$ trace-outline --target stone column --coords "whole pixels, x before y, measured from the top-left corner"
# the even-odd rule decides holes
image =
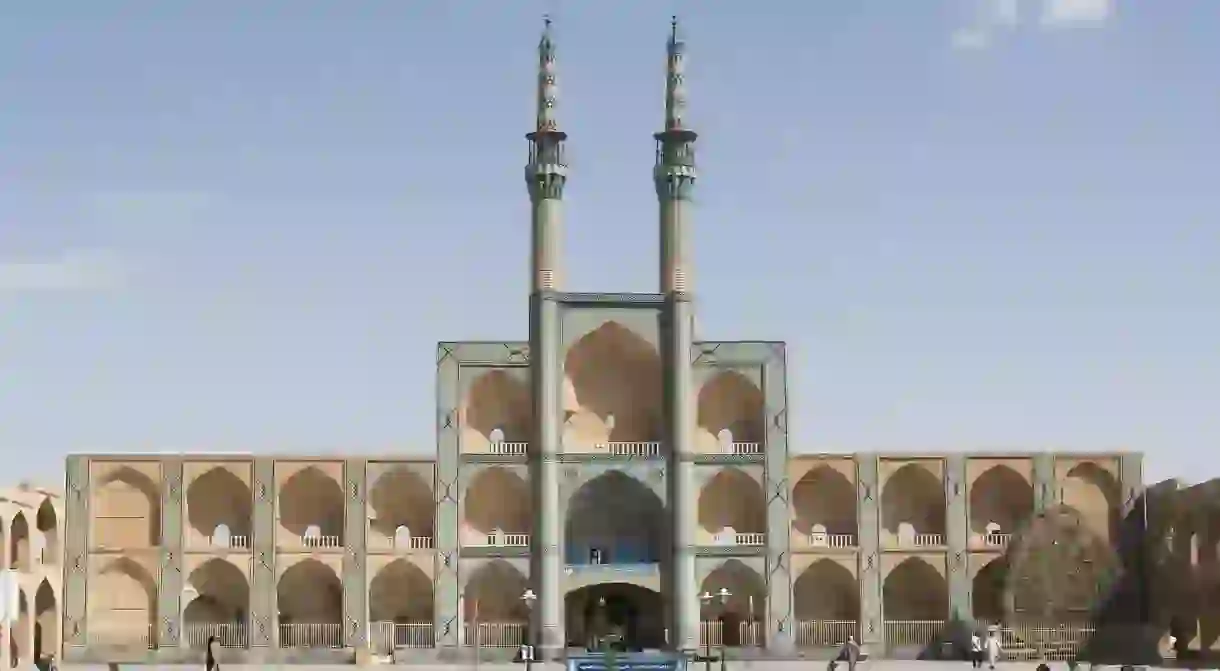
[[[459,494],[460,438],[457,419],[460,396],[458,387],[459,363],[451,351],[451,345],[442,344],[438,358],[437,383],[437,456],[435,479],[435,539],[436,555],[434,585],[434,627],[437,651],[444,657],[452,658],[461,644],[462,612],[459,607],[458,565],[460,552],[459,532],[460,520]]]
[[[343,599],[345,626],[345,641],[347,646],[359,651],[367,647],[368,619],[368,609],[367,605],[368,585],[366,574],[367,548],[367,467],[366,460],[359,458],[348,458],[344,465],[345,495],[344,540],[345,550],[342,566]]]
[[[971,584],[968,557],[968,542],[969,534],[966,457],[960,454],[948,455],[944,462],[945,510],[946,514],[947,578],[949,593],[949,619],[972,622]]]
[[[560,430],[562,375],[561,331],[558,300],[551,292],[540,291],[531,296],[531,379],[533,390],[535,431],[529,455],[535,519],[531,543],[531,586],[539,597],[531,614],[531,640],[545,659],[550,660],[563,655],[566,648],[563,587],[561,579],[563,567],[562,539],[563,525],[560,497],[559,458],[562,451]]]
[[[183,573],[183,460],[179,457],[164,457],[161,464],[162,473],[161,530],[161,567],[158,600],[159,617],[157,643],[160,650],[177,648],[181,639],[182,616],[182,592],[185,585],[185,577]]]
[[[791,538],[792,508],[790,500],[788,433],[786,350],[774,347],[763,372],[766,428],[764,474],[764,492],[767,498],[767,571],[766,578],[768,591],[766,643],[769,651],[786,656],[794,647],[794,578],[791,567]]]
[[[64,661],[69,662],[80,660],[84,657],[88,643],[86,611],[86,599],[88,575],[88,542],[90,487],[90,466],[88,458],[83,455],[70,455],[66,461],[66,481],[67,485],[62,540],[64,547],[63,581],[61,590],[62,626]],[[4,647],[7,655],[8,644],[5,640]]]
[[[275,500],[276,496],[275,459],[270,457],[259,457],[254,460],[252,467],[252,513],[251,546],[253,555],[248,623],[248,635],[252,658],[256,660],[267,656],[278,644],[278,614],[277,593]]]
[[[884,644],[883,586],[880,559],[880,530],[881,526],[880,505],[879,461],[876,454],[856,454],[858,486],[858,580],[860,592],[860,643],[868,647],[870,654],[876,655],[881,651]]]
[[[700,607],[695,562],[698,489],[695,474],[693,433],[695,427],[693,371],[691,364],[693,309],[690,295],[672,291],[667,300],[668,319],[664,320],[664,395],[669,463],[667,496],[671,512],[672,550],[668,565],[672,595],[671,643],[677,650],[693,650],[698,648],[699,641]]]
[[[1054,507],[1059,499],[1059,487],[1055,475],[1055,457],[1053,453],[1043,452],[1033,456],[1033,481],[1035,514],[1044,512]]]

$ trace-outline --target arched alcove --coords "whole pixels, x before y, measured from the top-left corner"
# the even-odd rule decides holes
[[[90,607],[88,627],[91,636],[111,644],[132,645],[151,643],[150,637],[154,637],[157,630],[158,616],[157,604],[158,590],[157,582],[144,566],[127,557],[119,557],[106,564],[89,586],[90,598],[95,605]]]
[[[527,534],[532,532],[532,514],[531,495],[527,483],[513,471],[503,467],[491,467],[476,473],[463,493],[464,524],[477,537],[466,539],[477,545],[491,533],[498,530],[511,534]]]
[[[584,336],[572,345],[565,359],[565,388],[571,392],[565,403],[568,416],[564,432],[564,443],[585,447],[612,442],[651,442],[659,440],[658,432],[661,413],[661,371],[660,358],[654,347],[642,338],[617,322],[609,321]]]
[[[569,564],[608,563],[621,564],[654,563],[659,561],[662,547],[665,512],[664,505],[654,492],[639,481],[619,471],[610,471],[589,481],[573,494],[567,514],[565,560]]]
[[[413,536],[432,538],[434,531],[435,499],[432,489],[418,473],[407,468],[399,467],[387,471],[377,478],[370,493],[370,500],[373,516],[370,522],[370,531],[389,539],[395,539],[399,527],[406,527]]]
[[[19,589],[17,597],[18,604],[16,620],[11,623],[11,635],[12,643],[11,648],[13,662],[12,667],[16,669],[21,661],[32,659],[33,652],[30,648],[28,641],[32,638],[30,629],[33,625],[28,600],[24,591]]]
[[[722,431],[729,431],[732,442],[762,444],[765,440],[764,394],[752,381],[736,371],[724,371],[715,375],[700,388],[697,401],[697,423],[705,436],[702,442],[711,443],[714,438],[718,442]]]
[[[249,538],[252,520],[252,500],[250,488],[235,474],[227,468],[218,466],[210,469],[192,480],[186,490],[187,520],[194,534],[215,544],[215,530],[223,525],[228,531],[227,546],[231,544],[233,536]]]
[[[1122,506],[1119,483],[1109,471],[1092,462],[1082,462],[1070,469],[1062,485],[1062,504],[1076,510],[1101,538],[1107,542],[1112,542],[1116,537]]]
[[[890,475],[883,487],[881,499],[882,524],[888,532],[897,535],[901,524],[912,525],[916,534],[936,534],[943,538],[946,522],[944,489],[940,480],[920,464],[910,463],[899,468]]]
[[[281,624],[322,624],[341,625],[343,620],[343,590],[341,581],[332,568],[316,560],[306,559],[288,568],[279,579],[277,587],[277,597]]]
[[[431,623],[433,619],[433,588],[431,580],[419,567],[405,560],[398,559],[381,568],[370,583],[369,596],[370,620],[374,622],[393,622],[398,624],[415,623]]]
[[[464,621],[468,623],[476,621],[487,623],[504,622],[518,622],[523,623],[529,621],[529,608],[521,598],[528,586],[526,577],[508,562],[495,559],[479,567],[471,576],[466,586],[464,602]]]
[[[39,660],[45,654],[59,654],[59,610],[56,595],[53,588],[47,579],[42,579],[35,594],[35,606],[34,657]]]
[[[663,648],[665,641],[663,597],[657,592],[639,585],[624,583],[599,583],[571,591],[565,597],[565,618],[569,647],[590,647],[598,639],[608,634],[618,634],[629,649],[650,648]]]
[[[32,566],[30,559],[30,531],[28,522],[23,512],[19,511],[14,515],[10,524],[10,568],[17,570],[29,570]]]
[[[793,586],[795,618],[799,621],[833,621],[858,622],[860,613],[858,583],[850,570],[832,559],[819,559],[800,573]]]
[[[883,586],[883,607],[886,621],[945,621],[948,617],[948,591],[944,576],[922,558],[912,557],[903,561],[893,568],[886,577]]]
[[[857,534],[857,499],[855,487],[841,472],[824,465],[813,468],[801,477],[793,488],[792,497],[793,514],[792,523],[793,531],[804,536],[809,535],[818,524],[828,533],[836,535],[849,535],[854,538]]]
[[[232,563],[220,558],[213,558],[201,564],[190,573],[187,581],[196,594],[184,610],[184,624],[189,628],[212,630],[211,625],[245,623],[250,597],[249,583],[244,573]]]
[[[343,490],[339,483],[316,467],[310,466],[299,470],[284,482],[279,495],[280,524],[289,532],[303,539],[309,526],[319,526],[320,536],[336,539],[337,545],[342,543],[345,504]]]
[[[476,377],[470,386],[465,401],[464,412],[465,442],[469,444],[475,441],[489,443],[512,442],[528,442],[530,438],[532,407],[530,391],[525,383],[514,378],[504,370],[491,370]]]
[[[709,534],[715,535],[729,527],[740,534],[764,534],[766,530],[766,499],[761,484],[737,468],[725,468],[714,475],[700,491],[697,504],[699,525]]]
[[[61,553],[58,528],[58,518],[51,497],[46,497],[40,504],[36,514],[36,527],[43,537],[42,563],[58,565]]]
[[[158,546],[161,539],[161,512],[159,487],[149,476],[131,467],[120,467],[99,480],[94,495],[94,522],[91,531],[92,541],[99,547],[122,548]]]
[[[1008,577],[1007,562],[1002,556],[991,561],[978,571],[972,582],[972,610],[974,619],[990,623],[999,623],[1004,621],[1009,610],[1005,605],[1006,588]]]
[[[984,535],[988,534],[988,525],[994,524],[998,526],[1001,533],[1013,534],[1033,511],[1034,501],[1033,489],[1028,480],[1006,465],[995,465],[985,471],[971,485],[969,499],[969,515],[973,534]]]
[[[700,620],[704,622],[722,622],[722,643],[728,646],[738,646],[743,644],[742,636],[742,623],[760,623],[766,621],[766,585],[762,577],[738,560],[730,559],[710,573],[701,583],[700,592],[713,595],[727,589],[730,595],[726,600],[713,599],[701,604]]]

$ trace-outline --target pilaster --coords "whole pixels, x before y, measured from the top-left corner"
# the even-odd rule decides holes
[[[699,643],[700,608],[696,568],[696,534],[698,493],[693,450],[693,435],[695,427],[693,373],[691,363],[693,312],[689,296],[671,292],[668,297],[667,316],[662,319],[663,345],[665,422],[670,461],[667,482],[672,534],[668,584],[672,591],[670,641],[677,650],[697,650]]]
[[[794,578],[791,571],[790,530],[792,515],[788,474],[788,428],[786,366],[786,351],[782,345],[776,345],[763,370],[763,384],[767,431],[765,439],[764,484],[767,501],[767,588],[768,592],[766,645],[768,649],[783,655],[794,648]]]
[[[278,615],[277,594],[275,520],[276,490],[274,457],[259,457],[253,461],[252,512],[252,556],[250,602],[248,618],[249,643],[253,653],[265,653],[277,644]]]
[[[438,355],[437,386],[437,451],[435,491],[436,503],[435,543],[436,548],[434,588],[434,618],[435,644],[439,653],[454,653],[461,643],[460,596],[458,576],[460,511],[459,506],[459,484],[460,438],[458,425],[459,389],[459,361],[442,347],[442,352]]]
[[[366,574],[367,566],[367,461],[361,458],[349,458],[344,463],[345,495],[344,541],[345,549],[342,566],[343,602],[346,631],[345,636],[346,646],[360,651],[367,645],[368,623],[368,609],[367,605],[368,585]]]
[[[561,656],[566,646],[563,587],[561,580],[563,565],[563,522],[560,501],[561,406],[562,372],[561,334],[559,304],[548,292],[536,292],[531,298],[531,384],[533,389],[535,430],[530,448],[530,481],[534,499],[535,528],[531,539],[530,582],[539,597],[532,613],[531,640],[548,660]]]
[[[1119,465],[1119,477],[1123,504],[1122,516],[1126,518],[1133,511],[1144,491],[1142,468],[1143,455],[1139,453],[1129,453],[1120,454]]]
[[[161,558],[160,587],[158,593],[158,604],[159,616],[157,645],[161,649],[174,648],[179,645],[181,633],[182,608],[181,599],[184,585],[183,562],[183,462],[181,457],[166,456],[161,463],[162,478],[161,495]]]
[[[949,597],[949,618],[962,621],[972,621],[971,583],[968,559],[968,542],[969,532],[966,457],[961,454],[950,454],[945,460],[944,482],[945,494],[947,562]]]
[[[1055,454],[1048,452],[1042,452],[1034,455],[1033,460],[1033,474],[1035,514],[1041,513],[1057,506],[1059,489],[1055,474]]]
[[[875,453],[856,454],[858,493],[857,507],[858,529],[858,579],[860,594],[860,644],[870,646],[870,654],[876,654],[884,644],[883,621],[882,579],[880,557],[880,512],[879,459]]]
[[[63,644],[65,657],[74,660],[83,656],[88,643],[86,609],[86,600],[88,573],[88,542],[90,487],[90,466],[88,457],[81,455],[69,455],[66,461],[67,498],[64,508],[64,571],[61,595],[62,603]]]

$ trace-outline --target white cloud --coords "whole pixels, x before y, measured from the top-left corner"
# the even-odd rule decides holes
[[[127,270],[121,258],[109,250],[100,249],[96,250],[70,250],[52,258],[0,260],[0,294],[16,294],[42,292],[79,292],[102,291],[120,288],[126,282]]]
[[[1043,0],[1041,23],[1045,26],[1058,26],[1066,24],[1091,23],[1103,22],[1108,20],[1114,15],[1115,7],[1115,0]]]

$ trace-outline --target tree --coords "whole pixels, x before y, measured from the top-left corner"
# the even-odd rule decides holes
[[[1006,590],[1006,608],[1012,621],[1045,626],[1088,620],[1095,609],[1106,597],[1120,567],[1117,556],[1107,543],[1091,531],[1078,512],[1070,507],[1060,506],[1036,515],[1028,521],[1013,539],[1008,556],[1009,569]]]

